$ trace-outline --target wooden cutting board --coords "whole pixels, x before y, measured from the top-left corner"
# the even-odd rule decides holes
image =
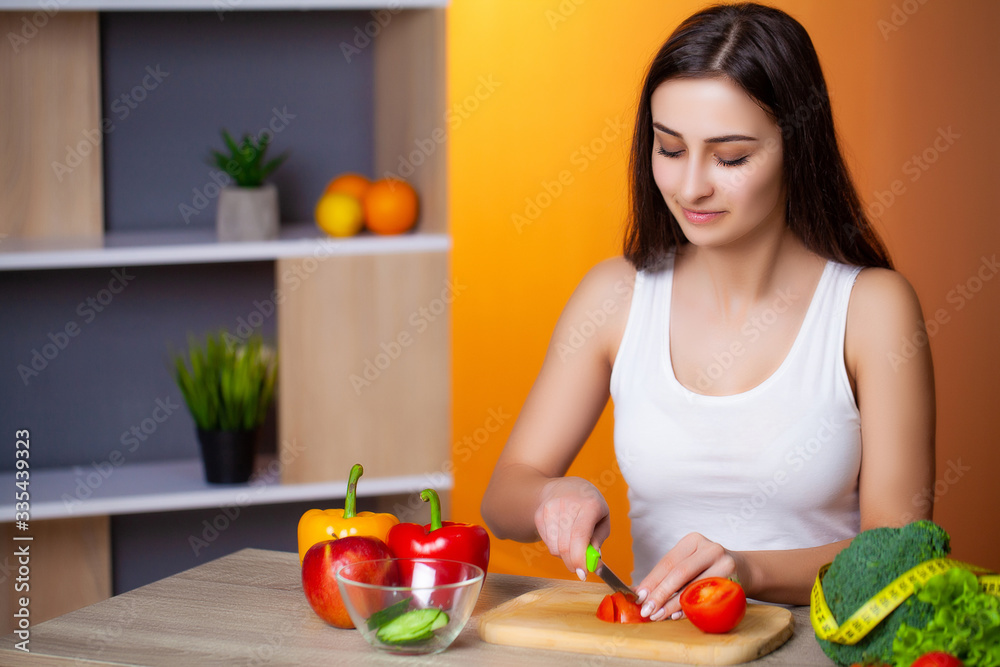
[[[792,612],[785,608],[751,603],[743,620],[732,632],[721,635],[706,634],[694,627],[687,619],[639,624],[615,624],[596,619],[596,611],[608,588],[595,583],[593,592],[578,585],[569,586],[558,584],[522,595],[482,614],[479,624],[480,638],[490,643],[620,657],[660,660],[693,664],[728,665],[751,661],[778,648],[793,634]]]

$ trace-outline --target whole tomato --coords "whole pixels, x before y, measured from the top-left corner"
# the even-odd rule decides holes
[[[718,577],[710,577],[693,582],[681,592],[680,601],[683,612],[692,623],[703,632],[717,634],[725,633],[735,628],[744,616],[747,605],[745,593],[738,583],[729,579]]]
[[[597,618],[604,621],[619,623],[642,623],[651,621],[648,617],[642,617],[640,612],[642,607],[633,600],[619,591],[604,597],[597,610]]]
[[[956,657],[944,652],[937,651],[927,653],[922,656],[912,663],[911,667],[964,667],[964,663]]]

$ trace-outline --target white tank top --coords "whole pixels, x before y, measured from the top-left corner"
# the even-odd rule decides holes
[[[861,457],[860,417],[845,367],[844,348],[848,302],[859,268],[830,261],[826,265],[795,341],[780,367],[758,386],[737,395],[711,396],[693,392],[676,380],[669,352],[669,334],[673,256],[662,270],[638,273],[625,331],[614,363],[610,387],[614,405],[614,436],[617,461],[628,487],[634,559],[633,582],[639,582],[681,537],[695,531],[731,550],[769,550],[813,547],[855,536],[860,530],[858,485]],[[754,339],[784,309],[781,297],[754,323],[743,327],[743,351],[751,350]],[[718,377],[730,361],[724,354],[698,378],[702,383]]]

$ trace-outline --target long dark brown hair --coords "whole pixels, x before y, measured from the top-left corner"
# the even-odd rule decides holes
[[[624,256],[638,269],[654,266],[668,251],[688,242],[654,182],[651,159],[653,144],[651,97],[659,85],[668,79],[726,77],[740,87],[779,125],[783,143],[783,175],[787,193],[786,223],[814,253],[851,265],[892,268],[891,258],[866,215],[838,145],[826,83],[812,41],[803,26],[781,10],[753,3],[712,6],[691,16],[676,29],[656,55],[649,68],[639,100],[630,158],[631,210],[624,241]]]

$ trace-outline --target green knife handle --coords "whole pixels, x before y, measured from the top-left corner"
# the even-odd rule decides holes
[[[586,557],[586,564],[589,572],[595,572],[598,563],[601,557],[599,550],[591,544],[587,546]]]

